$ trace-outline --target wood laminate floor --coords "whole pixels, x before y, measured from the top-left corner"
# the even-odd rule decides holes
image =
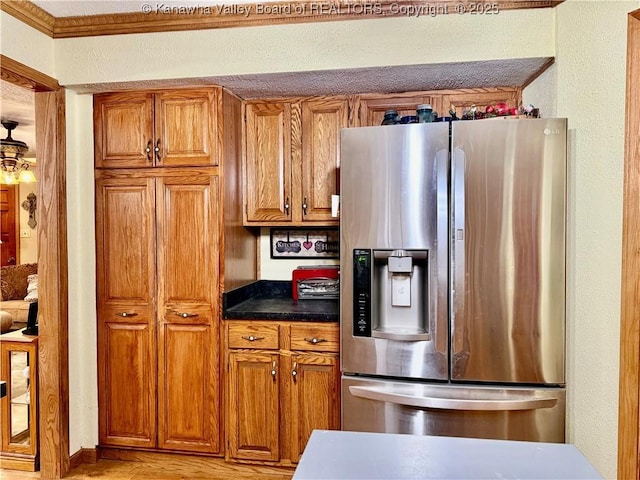
[[[196,457],[187,462],[162,459],[146,460],[142,462],[117,460],[101,459],[95,464],[83,464],[73,470],[63,478],[76,480],[99,479],[122,480],[291,480],[293,473],[293,469],[289,468],[267,467],[227,463],[222,459],[209,459],[202,461]],[[34,473],[0,469],[0,480],[23,480],[40,479],[39,471]]]

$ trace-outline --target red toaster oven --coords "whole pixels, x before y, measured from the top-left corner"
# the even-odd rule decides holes
[[[292,294],[293,300],[312,299],[335,299],[339,298],[339,266],[325,265],[297,267],[292,273]]]

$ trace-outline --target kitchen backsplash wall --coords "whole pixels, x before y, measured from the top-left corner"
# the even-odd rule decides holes
[[[258,278],[265,280],[291,280],[292,276],[292,272],[296,267],[306,265],[339,265],[339,259],[324,259],[320,258],[298,259],[271,259],[271,249],[270,228],[261,228],[260,232],[259,247],[259,271]]]

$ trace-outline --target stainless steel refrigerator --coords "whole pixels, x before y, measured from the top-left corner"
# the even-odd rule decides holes
[[[565,275],[566,119],[496,119],[435,123],[342,129],[341,136],[341,315],[342,429],[348,430],[559,442],[565,440]]]

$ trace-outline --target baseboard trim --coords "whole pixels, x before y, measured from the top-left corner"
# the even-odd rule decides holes
[[[70,468],[72,469],[78,467],[83,464],[93,464],[97,463],[98,457],[98,453],[96,447],[92,448],[82,448],[70,456]]]

